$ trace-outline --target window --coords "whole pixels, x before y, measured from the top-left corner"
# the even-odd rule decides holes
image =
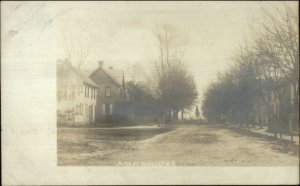
[[[89,99],[89,87],[87,85],[87,96]]]
[[[110,97],[111,95],[111,89],[108,85],[106,88],[105,86],[105,96]]]
[[[110,115],[111,114],[110,109],[111,111],[110,107],[112,107],[110,105],[112,104],[105,104],[105,115]]]
[[[72,91],[71,89],[72,93],[71,98],[74,99],[76,95],[76,90],[77,90],[75,85],[72,86]]]
[[[68,99],[68,93],[67,88],[65,88],[64,93],[64,99]]]
[[[85,93],[85,97],[87,97],[86,92],[87,94],[86,86],[84,84]]]
[[[79,112],[79,106],[77,104],[75,107],[75,113],[78,114]]]
[[[107,103],[108,104],[103,104],[102,111],[104,116],[105,115],[112,115],[113,111],[113,104]]]
[[[65,87],[64,90],[64,99],[68,99],[68,94],[67,87]]]

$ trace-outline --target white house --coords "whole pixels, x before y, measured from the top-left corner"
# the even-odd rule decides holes
[[[58,124],[69,124],[76,125],[89,124],[95,122],[95,110],[96,106],[97,90],[98,86],[86,75],[79,69],[71,65],[71,63],[67,61],[58,60],[57,63],[57,120]]]

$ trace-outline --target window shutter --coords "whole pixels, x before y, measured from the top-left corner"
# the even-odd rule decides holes
[[[105,104],[102,104],[102,114],[105,115]]]
[[[110,115],[112,115],[113,105],[114,104],[110,104]]]

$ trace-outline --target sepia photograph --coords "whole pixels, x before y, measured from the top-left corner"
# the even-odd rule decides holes
[[[126,175],[120,170],[132,168],[138,178],[140,168],[164,171],[165,167],[171,170],[173,177],[183,177],[177,182],[165,182],[162,177],[156,183],[192,184],[299,184],[299,1],[293,1],[154,1],[135,1],[111,2],[107,1],[15,2],[1,1],[1,74],[2,124],[2,161],[5,184],[32,184],[34,174],[21,179],[30,168],[45,165],[41,170],[45,173],[49,162],[53,174],[33,183],[40,184],[62,184],[64,175],[68,184],[93,184],[102,182],[85,181],[72,182],[72,180],[83,180],[88,177],[96,180],[106,176],[96,170],[109,170],[106,175]],[[177,170],[201,168],[203,180],[184,178]],[[155,183],[123,178],[123,182],[108,176],[106,184]],[[256,176],[236,176],[246,168]],[[233,171],[229,181],[225,173],[227,169]],[[221,169],[224,175],[214,181],[211,176],[221,175]],[[273,172],[265,176],[261,168]],[[281,172],[276,179],[276,171]]]

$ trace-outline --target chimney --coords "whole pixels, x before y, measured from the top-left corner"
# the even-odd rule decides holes
[[[112,70],[114,68],[111,66],[109,66],[109,69]]]
[[[98,61],[98,63],[99,67],[103,68],[103,63],[105,62],[101,61]]]

